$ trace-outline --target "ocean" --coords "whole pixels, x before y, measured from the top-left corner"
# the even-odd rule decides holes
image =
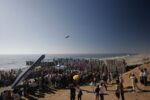
[[[31,55],[31,54],[29,55],[0,55],[0,70],[6,70],[15,69],[27,67],[26,65],[26,61],[35,60],[37,60],[40,56],[39,54],[35,55],[36,54]],[[45,59],[52,60],[55,58],[55,59],[60,58],[72,58],[77,59],[75,58],[82,59],[103,59],[108,58],[106,59],[110,58],[127,57],[133,54],[47,54],[45,58]]]

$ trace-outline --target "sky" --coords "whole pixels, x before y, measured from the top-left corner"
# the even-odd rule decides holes
[[[0,54],[38,54],[42,53],[51,54],[59,54],[82,53],[145,53],[150,52],[150,47],[149,43],[150,37],[150,8],[148,0],[0,0]],[[70,35],[70,38],[66,39],[65,36]]]

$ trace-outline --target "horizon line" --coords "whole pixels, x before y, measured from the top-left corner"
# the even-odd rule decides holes
[[[82,54],[86,54],[84,55],[89,54],[145,54],[143,53],[0,53],[0,55],[44,55],[42,54],[49,55],[71,55]]]

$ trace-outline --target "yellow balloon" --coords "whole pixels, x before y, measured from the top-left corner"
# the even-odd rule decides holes
[[[74,75],[73,78],[76,82],[77,81],[79,80],[79,75]]]

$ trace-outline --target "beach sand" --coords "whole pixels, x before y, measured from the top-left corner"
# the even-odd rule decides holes
[[[149,97],[150,99],[150,85],[145,87],[145,86],[141,85],[143,84],[138,83],[138,87],[142,90],[137,92],[136,93],[131,91],[131,88],[128,87],[131,87],[131,82],[129,76],[129,74],[133,72],[133,74],[134,72],[136,76],[139,80],[139,72],[140,72],[139,68],[147,68],[149,73],[150,71],[150,64],[144,64],[145,61],[142,59],[146,58],[150,58],[150,54],[138,54],[140,55],[136,55],[126,58],[127,64],[129,65],[142,64],[141,66],[134,69],[128,72],[123,74],[124,83],[125,91],[128,91],[126,92],[125,93],[125,99],[128,100],[150,100]],[[59,90],[54,94],[47,94],[46,93],[45,98],[41,98],[38,100],[69,100],[70,94],[69,96],[70,92],[69,90]],[[110,91],[105,92],[109,95],[105,95],[105,100],[117,100],[117,98],[116,98],[114,90],[115,90],[115,85],[111,85],[113,86],[109,86],[108,89]],[[96,94],[92,93],[83,92],[83,96],[82,99],[85,100],[95,100],[95,95]],[[92,91],[93,91],[93,88],[90,86],[82,86],[81,89]],[[150,76],[149,74],[148,80],[150,81]],[[142,91],[143,90],[145,91]]]
[[[55,93],[57,94],[47,94],[46,93],[45,98],[41,98],[38,100],[71,100],[69,99],[70,95],[68,94],[70,94],[69,90],[59,90],[59,91]],[[125,95],[125,99],[128,100],[149,100],[150,96],[149,92],[140,92],[136,93],[132,92],[126,92]],[[114,90],[115,90],[115,86],[110,86],[108,89],[107,93],[106,91],[107,95],[105,95],[105,100],[117,100],[117,98],[116,98]],[[82,99],[85,100],[95,100],[95,95],[96,94],[92,93],[83,92],[83,93]],[[81,87],[81,89],[85,89],[90,91],[94,90],[90,87],[92,86],[85,86]],[[150,85],[148,88],[150,89]]]
[[[124,90],[129,91],[125,93],[125,99],[128,100],[150,100],[149,97],[150,99],[150,85],[145,87],[146,86],[144,86],[139,83],[138,82],[138,87],[142,90],[146,90],[143,92],[139,91],[138,93],[131,92],[129,87],[131,87],[131,82],[129,76],[130,73],[134,72],[137,77],[139,78],[139,67],[138,67],[128,72],[123,74],[124,81],[124,85],[126,89]],[[70,100],[70,91],[66,89],[65,90],[61,90],[53,91],[56,93],[45,93],[44,97],[40,98],[35,97],[36,99],[41,100]],[[140,66],[142,68],[147,68],[149,73],[150,73],[150,64],[144,64],[144,60],[142,59],[146,58],[150,58],[150,54],[139,54],[141,55],[136,55],[129,57],[126,58],[125,60],[126,60],[128,65],[142,64],[144,65]],[[117,100],[117,98],[115,96],[115,91],[114,93],[115,87],[115,85],[110,86],[108,88],[109,91],[105,92],[109,95],[105,95],[105,100]],[[83,92],[83,96],[82,99],[85,100],[95,100],[95,95],[96,94],[92,93]],[[93,91],[94,88],[90,86],[82,86],[81,89],[92,91]],[[5,88],[0,88],[0,92],[4,90],[8,90],[6,89],[9,88],[9,87]],[[148,80],[150,81],[150,76],[149,74]]]
[[[125,59],[127,63],[127,65],[133,65],[140,64],[144,64],[145,61],[142,59],[146,58],[150,58],[150,54],[140,54],[136,55],[130,56],[126,58]]]
[[[131,82],[129,76],[129,75],[131,72],[135,73],[136,76],[139,80],[139,68],[147,68],[149,73],[150,71],[150,64],[145,64],[128,72],[124,74],[123,75],[124,82],[125,92],[126,90],[125,95],[125,99],[128,100],[150,100],[150,85],[146,86],[141,85],[143,84],[138,83],[138,87],[142,90],[138,90],[137,92],[132,92],[130,87],[131,87]],[[69,100],[70,94],[69,96],[70,92],[69,90],[58,90],[58,91],[54,93],[56,94],[47,94],[46,93],[45,98],[41,98],[38,100]],[[108,87],[108,91],[106,93],[109,95],[105,95],[105,100],[117,100],[116,96],[115,95],[115,85],[109,85]],[[95,95],[96,94],[92,93],[83,92],[83,96],[82,99],[85,100],[95,100]],[[94,89],[94,88],[90,86],[83,86],[80,88],[84,90],[93,91]],[[148,80],[150,81],[150,76],[149,74]]]

